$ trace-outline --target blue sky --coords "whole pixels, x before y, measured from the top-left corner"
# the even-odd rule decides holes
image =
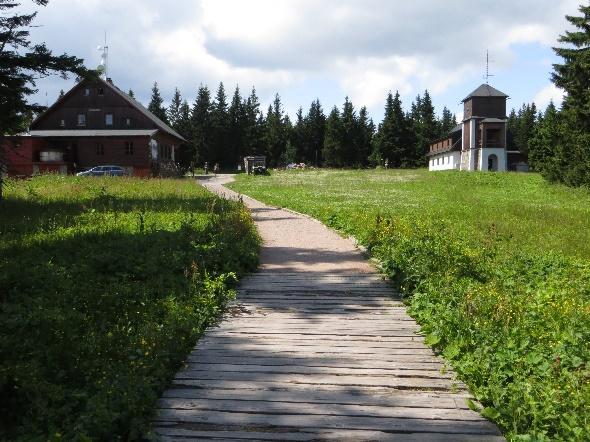
[[[158,0],[50,0],[49,5],[41,9],[32,34],[35,41],[43,41],[57,53],[65,52],[84,58],[88,67],[95,67],[101,58],[96,46],[102,43],[106,30],[110,49],[110,76],[121,89],[133,89],[141,102],[148,104],[152,82],[158,81],[164,99],[169,100],[176,85],[191,103],[200,83],[207,84],[214,93],[219,81],[223,81],[230,96],[237,82],[245,95],[255,85],[265,110],[276,92],[281,95],[286,110],[292,117],[300,105],[306,110],[313,99],[319,98],[327,114],[333,105],[340,106],[348,95],[357,108],[365,104],[376,123],[382,118],[385,94],[398,89],[407,108],[416,95],[428,88],[439,113],[444,105],[461,116],[460,100],[484,81],[486,49],[490,51],[491,84],[511,96],[509,107],[517,107],[534,100],[543,109],[552,98],[559,103],[561,94],[550,82],[551,64],[559,61],[551,49],[559,35],[568,27],[564,15],[577,13],[578,0],[469,1],[465,0],[397,2],[386,0],[201,0],[177,0],[164,3]],[[52,77],[38,81],[39,93],[32,99],[42,104],[53,103],[61,89],[67,90],[74,82]]]

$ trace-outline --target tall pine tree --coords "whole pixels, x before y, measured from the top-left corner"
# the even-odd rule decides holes
[[[204,162],[209,162],[209,168],[213,167],[212,161],[213,161],[211,150],[212,142],[212,110],[211,95],[207,86],[201,85],[198,90],[197,97],[191,111],[191,149],[194,154],[194,163],[202,166]]]
[[[342,129],[340,114],[338,109],[335,105],[326,119],[324,144],[322,152],[322,156],[324,161],[324,165],[330,167],[343,167],[342,159],[341,144],[340,144]]]
[[[316,99],[311,105],[305,119],[306,134],[307,138],[303,148],[302,157],[304,162],[314,164],[316,167],[322,164],[322,151],[324,146],[324,142],[326,127],[326,116],[325,116],[321,105],[319,99]]]
[[[387,159],[390,167],[400,167],[408,162],[408,130],[408,122],[404,114],[400,97],[399,92],[396,91],[395,97],[390,92],[387,96],[383,121],[379,126],[373,145],[372,164],[380,164]]]
[[[167,111],[168,119],[169,124],[174,128],[181,117],[181,113],[182,99],[181,94],[178,88],[175,89],[172,100],[170,106]]]
[[[168,123],[168,117],[167,119],[166,109],[163,104],[163,98],[162,98],[158,87],[158,83],[154,82],[152,89],[152,94],[150,102],[148,106],[148,110],[163,122]]]
[[[212,107],[211,119],[212,127],[212,143],[210,153],[210,159],[213,164],[218,163],[223,167],[228,167],[233,168],[234,165],[230,163],[230,159],[228,146],[229,130],[229,120],[227,98],[223,84],[221,81],[217,91],[215,100]]]

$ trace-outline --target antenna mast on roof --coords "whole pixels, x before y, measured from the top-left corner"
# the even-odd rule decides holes
[[[100,73],[101,79],[102,77],[105,81],[108,77],[108,49],[106,32],[105,30],[104,46],[98,46],[97,49],[98,51],[102,51],[101,57],[101,61],[97,69]]]
[[[486,80],[486,84],[489,84],[489,77],[493,77],[494,75],[489,73],[489,62],[490,64],[489,56],[489,52],[490,51],[486,50],[486,69],[484,79]]]

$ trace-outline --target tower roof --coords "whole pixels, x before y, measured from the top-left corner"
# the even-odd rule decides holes
[[[461,101],[464,102],[474,97],[498,97],[507,98],[509,96],[487,84],[482,84]]]

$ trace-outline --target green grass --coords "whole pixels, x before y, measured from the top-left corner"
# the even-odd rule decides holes
[[[269,176],[240,176],[231,188],[273,205],[284,206],[311,215],[346,234],[354,235],[381,261],[383,272],[397,284],[407,300],[410,312],[420,323],[428,343],[447,358],[484,407],[482,413],[499,424],[509,439],[517,440],[590,440],[590,191],[547,184],[536,174],[516,174],[409,171],[345,171],[316,170],[276,172]]]
[[[0,411],[0,440],[96,439],[100,440],[137,439],[146,429],[155,402],[203,331],[234,295],[233,286],[239,275],[256,267],[259,241],[249,215],[241,205],[215,197],[190,180],[144,180],[129,178],[103,178],[43,176],[25,181],[9,181],[5,190],[6,199],[0,203]]]

